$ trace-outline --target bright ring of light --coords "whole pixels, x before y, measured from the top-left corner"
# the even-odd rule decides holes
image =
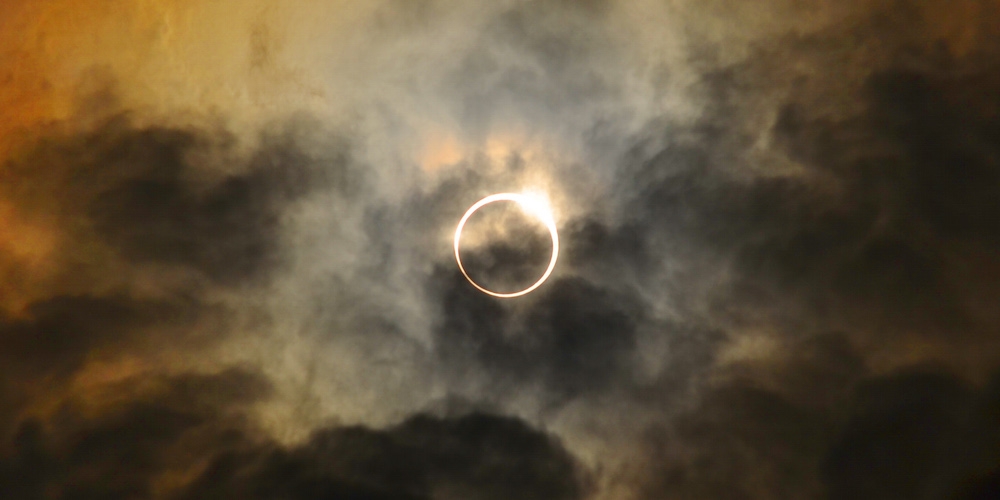
[[[459,268],[468,281],[479,290],[491,296],[502,298],[509,298],[522,296],[536,289],[549,277],[555,266],[558,257],[559,249],[558,236],[554,220],[549,210],[535,198],[530,195],[511,193],[500,193],[485,197],[470,207],[461,219],[456,230],[454,240],[455,257]],[[517,203],[527,212],[536,217],[547,227],[552,239],[552,252],[549,264],[543,275],[532,285],[522,290],[511,293],[499,293],[486,289],[475,282],[465,270],[460,257],[460,239],[465,223],[477,210],[486,205],[498,201],[512,201]]]

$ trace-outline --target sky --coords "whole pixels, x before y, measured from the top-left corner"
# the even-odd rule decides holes
[[[543,500],[1000,499],[1000,2],[993,0],[759,0],[304,0],[299,2],[158,0],[4,0],[0,10],[0,497],[14,499]],[[519,298],[495,298],[475,289],[456,266],[455,227],[470,206],[489,194],[525,192],[547,199],[560,242],[557,265],[542,286]],[[477,282],[507,293],[528,286],[546,269],[553,248],[546,227],[509,203],[494,203],[471,216],[462,237],[462,261]]]

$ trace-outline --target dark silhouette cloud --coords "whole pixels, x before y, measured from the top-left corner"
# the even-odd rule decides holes
[[[391,429],[380,431],[357,427],[320,430],[304,445],[290,449],[262,449],[225,455],[214,461],[183,495],[187,498],[217,498],[221,496],[238,496],[242,498],[378,498],[395,499],[438,498],[499,499],[512,497],[567,499],[582,498],[583,493],[580,473],[567,453],[548,437],[515,419],[479,414],[450,419],[416,416]]]

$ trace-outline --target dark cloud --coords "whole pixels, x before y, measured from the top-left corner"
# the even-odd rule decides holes
[[[841,433],[827,453],[822,468],[832,498],[946,498],[961,490],[963,483],[996,467],[1000,460],[1000,430],[996,425],[996,407],[998,395],[975,390],[949,375],[916,372],[867,381],[860,385],[849,407],[851,415]]]
[[[0,359],[3,377],[0,386],[0,433],[6,434],[24,409],[37,399],[45,399],[48,391],[57,391],[75,376],[90,361],[97,359],[114,360],[127,353],[140,354],[163,349],[163,344],[171,341],[183,348],[207,344],[206,340],[189,332],[200,318],[213,317],[221,313],[217,309],[180,298],[169,300],[143,300],[120,295],[106,296],[59,296],[33,303],[18,317],[0,318]]]
[[[557,401],[604,392],[628,375],[634,349],[639,307],[634,298],[618,295],[578,278],[555,280],[537,293],[532,303],[523,309],[514,304],[499,303],[474,290],[460,274],[455,278],[450,271],[445,271],[446,278],[443,302],[445,319],[438,329],[436,341],[441,359],[468,377],[483,372],[504,391],[541,385]]]
[[[76,135],[48,137],[6,168],[8,191],[26,212],[56,212],[71,229],[93,227],[98,237],[131,262],[186,266],[227,284],[249,279],[276,266],[282,209],[292,201],[319,187],[351,190],[346,169],[345,152],[331,146],[327,157],[312,157],[298,141],[309,140],[303,130],[310,125],[293,121],[283,129],[263,135],[260,146],[244,161],[234,152],[234,138],[224,132],[158,126],[136,127],[125,117],[110,118],[93,130]],[[226,174],[206,179],[206,163],[213,164]]]
[[[500,499],[511,497],[565,499],[583,498],[580,473],[567,453],[549,437],[515,419],[479,414],[447,420],[418,415],[391,429],[379,431],[358,427],[320,430],[303,446],[287,449],[258,450],[222,456],[211,464],[183,495],[188,498],[212,498],[235,496],[242,498],[342,498],[401,499],[436,498]]]
[[[95,412],[75,403],[64,404],[49,420],[29,419],[21,423],[0,459],[0,485],[9,498],[272,498],[306,499],[321,498],[409,499],[436,498],[500,499],[515,496],[532,499],[582,499],[584,474],[558,442],[517,419],[479,414],[444,419],[418,415],[390,429],[379,430],[362,427],[335,427],[316,430],[304,444],[286,447],[261,436],[246,420],[248,407],[270,393],[270,384],[252,372],[235,369],[215,374],[128,379],[114,389],[127,394],[120,402]]]
[[[302,190],[304,186],[288,185],[288,175],[299,167],[301,159],[285,158],[280,150],[255,163],[249,173],[224,180],[204,193],[193,193],[179,176],[183,173],[182,149],[171,141],[164,145],[155,132],[130,139],[114,147],[124,149],[129,165],[140,165],[150,169],[147,174],[131,179],[102,193],[90,206],[98,231],[122,250],[128,258],[190,265],[219,279],[230,280],[249,277],[256,271],[273,265],[279,213],[273,207],[274,202]],[[150,159],[165,159],[161,165]]]
[[[734,343],[743,328],[764,328],[773,342],[755,362],[726,364],[702,390],[697,407],[653,433],[654,451],[641,461],[647,480],[638,491],[647,498],[947,498],[990,494],[997,465],[995,395],[952,372],[979,374],[997,368],[996,318],[973,307],[979,294],[997,295],[991,279],[998,263],[994,250],[998,194],[997,105],[995,97],[996,65],[976,58],[939,64],[940,53],[906,46],[908,59],[925,58],[925,66],[894,62],[871,68],[860,86],[837,90],[856,97],[857,111],[834,116],[802,102],[793,94],[782,100],[768,137],[795,165],[793,172],[758,175],[747,143],[732,142],[754,118],[742,115],[743,106],[725,104],[731,99],[753,99],[757,68],[744,66],[710,74],[705,81],[725,115],[706,114],[698,125],[666,140],[669,145],[621,176],[633,198],[627,212],[638,215],[642,244],[622,247],[621,253],[643,256],[633,248],[670,248],[681,264],[708,261],[725,270],[725,279],[710,293],[713,319],[729,326]],[[977,345],[982,357],[970,362],[954,360],[950,351],[931,358],[949,366],[931,374],[916,368],[886,376],[872,375],[864,349],[907,346],[930,340],[941,346]],[[844,330],[845,334],[819,334],[824,329]]]
[[[67,248],[59,248],[45,265],[58,277],[42,297],[28,296],[24,308],[0,315],[0,357],[3,361],[5,409],[0,415],[5,426],[29,400],[72,379],[89,362],[169,350],[199,349],[225,338],[226,319],[239,311],[206,298],[214,285],[231,286],[258,280],[276,268],[282,209],[317,185],[341,185],[334,162],[325,176],[308,174],[316,161],[293,142],[305,136],[298,132],[266,135],[249,159],[217,178],[206,177],[203,163],[234,160],[232,137],[220,132],[159,126],[139,127],[123,116],[114,116],[78,133],[52,130],[5,165],[1,191],[26,220],[41,221]],[[165,267],[165,275],[143,275],[143,265]]]
[[[996,192],[996,113],[992,96],[972,104],[961,100],[977,94],[995,71],[973,64],[941,73],[894,68],[874,70],[856,96],[863,108],[858,114],[839,119],[818,115],[793,100],[781,105],[771,133],[773,140],[801,170],[794,174],[762,176],[740,174],[739,165],[751,166],[747,150],[725,150],[725,137],[739,132],[742,116],[707,116],[701,124],[622,177],[636,195],[629,212],[641,214],[647,238],[701,253],[722,266],[734,262],[738,274],[733,285],[739,296],[722,300],[751,314],[773,303],[789,300],[835,327],[857,328],[877,324],[883,329],[934,332],[940,335],[958,335],[984,329],[963,309],[969,284],[953,268],[958,248],[985,250],[995,244]],[[738,96],[751,91],[728,76],[711,75],[708,85]],[[991,270],[998,264],[988,259],[981,264]]]
[[[654,428],[648,435],[647,454],[640,462],[643,472],[637,491],[642,498],[660,498],[671,495],[694,498],[956,498],[988,498],[993,479],[1000,457],[997,453],[998,429],[996,425],[997,394],[994,387],[976,388],[946,372],[912,369],[884,376],[870,376],[849,384],[851,391],[829,390],[829,385],[811,380],[792,380],[792,384],[807,385],[827,400],[820,406],[808,406],[797,401],[799,395],[756,387],[745,382],[727,383],[709,390],[695,409],[674,420],[670,426]],[[791,378],[819,368],[816,363],[796,361],[801,365],[783,374]]]
[[[822,489],[815,477],[816,456],[823,448],[826,429],[822,418],[796,407],[774,393],[749,387],[734,386],[713,391],[703,396],[703,402],[696,412],[679,419],[673,429],[652,431],[645,444],[655,449],[643,462],[645,481],[638,481],[637,493],[640,498],[661,498],[673,495],[683,498],[715,498],[726,499],[749,498],[820,497]]]
[[[5,361],[5,369],[12,373],[27,372],[33,377],[39,377],[43,374],[65,374],[74,372],[91,353],[110,346],[117,348],[128,342],[135,341],[144,326],[172,324],[189,325],[194,315],[192,304],[143,301],[125,297],[61,296],[31,304],[21,319],[7,318],[0,325],[0,342]]]
[[[233,413],[267,393],[268,383],[251,373],[234,369],[211,375],[186,375],[120,382],[114,389],[124,395],[118,396],[121,402],[102,409],[97,413],[82,406],[83,400],[70,401],[62,405],[51,419],[29,418],[20,424],[0,461],[0,486],[14,498],[152,498],[156,493],[156,481],[165,473],[183,473],[203,457],[239,443],[242,438],[235,429],[241,418]]]

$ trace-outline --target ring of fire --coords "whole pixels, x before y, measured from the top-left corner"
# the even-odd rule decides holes
[[[559,249],[558,235],[554,219],[545,203],[530,195],[515,193],[499,193],[485,197],[470,207],[459,222],[455,233],[454,242],[455,257],[460,270],[465,277],[475,288],[491,296],[502,298],[510,298],[522,296],[534,290],[544,283],[554,269],[558,257]],[[462,263],[460,255],[460,240],[465,223],[475,212],[484,206],[499,201],[511,201],[517,203],[525,212],[538,218],[547,228],[550,234],[552,242],[552,249],[551,258],[547,268],[543,274],[535,283],[520,291],[509,293],[500,293],[489,290],[475,282],[467,272]]]

